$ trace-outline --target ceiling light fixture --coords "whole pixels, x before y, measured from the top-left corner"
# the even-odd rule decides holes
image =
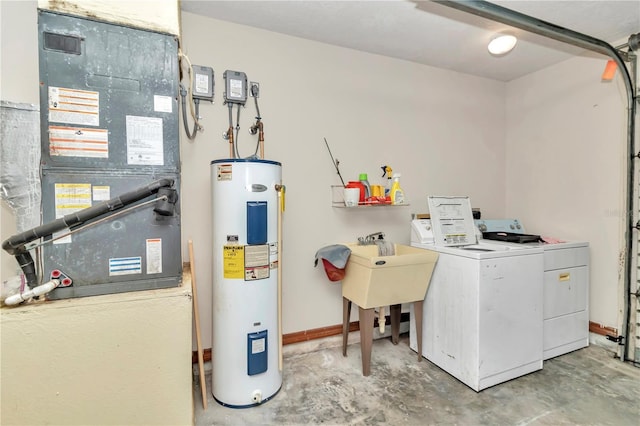
[[[492,55],[497,56],[502,56],[510,52],[515,46],[517,42],[517,38],[512,35],[502,34],[497,36],[492,39],[488,46],[488,50]]]

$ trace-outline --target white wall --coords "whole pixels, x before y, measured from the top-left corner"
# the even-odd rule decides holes
[[[593,58],[582,57],[569,60],[511,82],[507,86],[506,175],[507,179],[506,212],[508,216],[520,218],[530,232],[572,240],[589,241],[591,255],[590,320],[611,327],[618,327],[618,281],[620,248],[623,237],[626,166],[626,97],[623,83],[618,74],[615,82],[603,83],[600,78],[606,62],[604,57]]]
[[[265,125],[265,158],[283,163],[283,182],[287,188],[283,235],[283,330],[288,333],[342,323],[340,286],[329,282],[321,269],[313,267],[315,251],[326,245],[349,241],[376,231],[384,231],[388,239],[398,243],[409,243],[410,212],[427,212],[426,198],[427,194],[470,195],[474,205],[494,216],[504,215],[504,104],[505,86],[501,83],[278,34],[183,13],[182,17],[183,49],[193,64],[212,66],[216,73],[216,104],[200,106],[206,131],[192,143],[182,134],[183,220],[184,248],[188,239],[193,239],[196,253],[197,278],[205,348],[210,344],[211,300],[211,208],[209,164],[212,159],[228,158],[228,143],[220,137],[228,126],[227,107],[222,105],[223,72],[227,69],[247,72],[249,80],[261,83],[260,109]],[[388,164],[402,174],[403,187],[411,203],[410,207],[348,210],[331,208],[330,185],[340,184],[322,137],[327,138],[345,179],[357,179],[358,173],[367,172],[371,183],[382,183],[380,166]],[[241,114],[240,150],[243,157],[252,154],[256,139],[246,131],[255,117],[255,107],[249,102]]]
[[[0,95],[2,99],[18,102],[39,104],[39,96],[37,18],[36,1],[4,1],[0,1],[0,47],[0,69],[1,73],[0,86]]]

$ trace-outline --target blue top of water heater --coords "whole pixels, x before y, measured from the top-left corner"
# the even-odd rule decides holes
[[[281,166],[281,163],[276,161],[259,159],[253,158],[244,158],[246,159],[239,158],[236,158],[232,159],[220,159],[211,161],[211,164],[220,163],[256,163],[274,164],[275,165]]]

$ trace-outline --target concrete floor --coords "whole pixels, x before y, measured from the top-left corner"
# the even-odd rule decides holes
[[[542,370],[484,390],[478,394],[424,358],[419,364],[416,353],[409,348],[408,334],[402,334],[400,343],[394,347],[388,337],[374,341],[370,377],[361,376],[360,343],[349,344],[347,358],[343,358],[339,344],[308,352],[285,346],[283,387],[274,398],[260,406],[243,409],[226,408],[216,403],[211,394],[211,376],[207,373],[208,409],[203,411],[199,380],[194,380],[195,425],[278,425],[323,424],[335,425],[360,424],[417,425],[440,424],[473,425],[640,425],[640,369],[619,361],[605,348],[593,346],[546,361]]]

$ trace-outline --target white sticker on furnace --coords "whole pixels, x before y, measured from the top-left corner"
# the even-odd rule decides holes
[[[110,186],[94,186],[93,189],[93,200],[96,201],[106,201],[110,199]]]
[[[147,270],[147,274],[158,274],[162,273],[162,241],[159,237],[155,239],[146,239],[146,250]]]
[[[172,112],[173,98],[169,96],[154,95],[154,112],[163,112],[170,113]]]
[[[109,154],[108,145],[108,131],[105,129],[97,129],[59,126],[49,126],[49,147],[51,156],[81,157],[108,158]]]
[[[99,112],[99,92],[49,86],[48,91],[48,109],[50,122],[72,124],[98,126],[100,121]]]
[[[132,116],[126,115],[126,122],[127,158],[127,163],[131,165],[164,165],[164,160],[163,155],[164,151],[163,144],[163,124],[161,118]]]

